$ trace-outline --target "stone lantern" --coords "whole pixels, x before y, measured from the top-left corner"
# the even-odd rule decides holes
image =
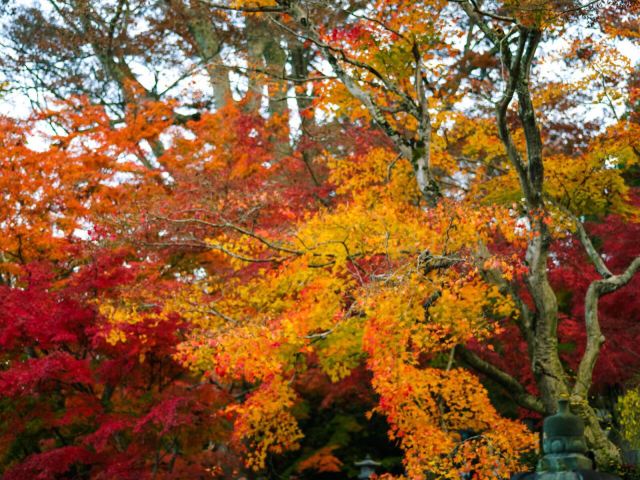
[[[367,454],[365,459],[354,463],[355,466],[360,467],[360,471],[357,478],[365,480],[370,478],[375,472],[375,467],[381,465],[380,463],[373,460],[370,455]]]
[[[545,418],[543,425],[543,435],[542,439],[544,456],[538,461],[536,472],[515,474],[511,480],[587,480],[591,479],[614,480],[620,478],[615,476],[595,471],[592,460],[587,456],[587,447],[584,435],[584,425],[581,419],[570,412],[568,400],[560,400],[558,411],[555,415]]]

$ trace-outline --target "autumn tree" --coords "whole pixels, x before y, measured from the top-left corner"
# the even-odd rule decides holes
[[[610,150],[600,147],[611,131],[601,133],[596,144],[590,143],[578,154],[568,155],[560,149],[542,145],[548,134],[541,128],[559,101],[575,102],[577,85],[593,89],[588,94],[608,103],[617,121],[613,128],[633,129],[633,124],[616,114],[615,98],[608,84],[624,81],[630,70],[613,47],[591,44],[589,54],[577,50],[578,37],[566,55],[576,55],[579,63],[589,60],[592,71],[573,86],[532,78],[539,45],[561,37],[567,26],[597,13],[592,5],[554,3],[542,5],[524,2],[482,6],[474,2],[434,2],[408,10],[391,11],[378,4],[375,16],[358,19],[329,33],[314,17],[322,7],[303,2],[276,2],[265,8],[250,2],[231,5],[241,11],[283,12],[289,16],[298,35],[317,46],[339,81],[336,90],[350,94],[352,108],[363,107],[361,115],[383,129],[397,152],[411,164],[422,197],[430,209],[444,201],[437,177],[444,177],[434,159],[433,130],[443,131],[448,152],[468,146],[465,137],[450,139],[447,130],[460,134],[464,122],[449,114],[450,129],[445,118],[461,91],[489,97],[495,114],[495,130],[489,125],[488,136],[499,139],[504,148],[488,166],[474,172],[467,190],[497,205],[509,198],[509,188],[518,196],[511,210],[526,224],[522,263],[526,270],[520,284],[506,268],[490,268],[491,247],[484,238],[479,237],[480,248],[467,253],[475,258],[480,277],[515,303],[513,316],[523,335],[541,399],[530,396],[516,380],[461,345],[457,349],[458,359],[508,388],[523,406],[548,413],[554,412],[558,397],[570,396],[575,410],[586,420],[588,440],[602,466],[617,462],[617,450],[607,439],[588,400],[594,368],[604,337],[599,326],[598,299],[626,285],[640,267],[639,257],[614,274],[609,270],[583,225],[579,217],[616,212],[629,215],[633,210],[627,200],[627,190],[622,172],[629,165],[618,157],[634,150],[633,138],[626,136]],[[574,233],[600,276],[589,284],[585,298],[586,346],[576,371],[568,371],[561,361],[558,348],[558,302],[547,273],[553,239]],[[425,250],[420,260],[426,264],[425,270],[449,268],[462,260],[446,255],[434,262],[431,250]],[[446,19],[456,22],[449,28],[468,38],[463,51],[447,37]],[[483,185],[501,186],[502,199],[483,194]],[[432,308],[444,293],[437,289],[424,304]],[[531,91],[545,88],[550,93],[536,97]],[[443,112],[440,122],[431,119],[431,112]],[[454,64],[453,73],[442,74],[444,67]],[[480,125],[487,117],[481,113],[477,121]],[[346,258],[351,258],[350,250],[345,244]],[[498,167],[500,175],[486,170]],[[619,161],[619,169],[607,164]],[[550,118],[547,128],[554,129]],[[572,140],[568,133],[563,142]],[[482,73],[476,81],[475,71]],[[637,161],[633,154],[629,163]]]
[[[93,479],[114,471],[148,475],[232,475],[231,471],[348,472],[349,438],[374,425],[389,432],[385,453],[399,446],[408,478],[458,478],[461,473],[489,479],[521,469],[538,440],[514,414],[538,417],[555,411],[557,400],[567,395],[588,426],[588,441],[602,467],[617,463],[620,455],[599,424],[589,395],[614,371],[612,345],[633,349],[620,332],[629,328],[610,302],[630,295],[640,254],[630,240],[637,229],[637,73],[616,43],[634,36],[637,12],[626,3],[425,1],[266,1],[50,2],[53,10],[21,10],[5,32],[15,50],[16,64],[4,63],[10,87],[32,86],[47,99],[28,122],[5,118],[0,148],[2,200],[2,268],[5,354],[0,386],[9,398],[2,408],[7,472],[77,473]],[[233,98],[230,72],[246,75],[247,94]],[[208,93],[182,85],[198,71],[206,73]],[[102,375],[105,368],[124,362],[130,377]],[[46,319],[52,331],[34,339],[38,317]],[[159,87],[164,72],[176,73],[175,89]],[[312,415],[330,419],[334,436],[319,428]],[[11,424],[10,414],[17,411],[37,424]],[[155,86],[138,73],[141,65],[157,73]],[[40,152],[26,144],[35,134],[44,141]],[[226,47],[245,64],[220,59]],[[508,408],[490,400],[499,394],[511,400]],[[35,315],[21,313],[21,302],[33,304]],[[81,402],[90,423],[72,412]],[[614,381],[623,383],[635,372],[624,372]]]
[[[202,477],[234,466],[233,455],[216,447],[229,433],[222,422],[211,417],[215,404],[225,404],[226,393],[210,383],[198,383],[171,355],[190,326],[169,303],[160,303],[160,283],[154,283],[153,304],[133,315],[133,302],[116,293],[131,287],[140,276],[139,267],[128,252],[99,252],[71,276],[43,264],[27,265],[14,288],[2,286],[0,293],[2,317],[2,360],[5,367],[0,375],[3,414],[0,423],[3,478],[169,478]],[[149,296],[140,284],[136,295]],[[125,258],[129,261],[128,267],[122,266]],[[167,284],[167,292],[176,290]]]

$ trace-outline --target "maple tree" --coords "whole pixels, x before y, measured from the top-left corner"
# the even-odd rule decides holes
[[[42,93],[29,120],[4,118],[0,145],[2,322],[2,467],[7,478],[114,478],[225,478],[257,471],[267,475],[354,472],[349,464],[365,451],[348,445],[374,425],[389,437],[375,440],[381,452],[400,454],[406,478],[503,477],[522,468],[537,446],[537,436],[516,417],[554,413],[558,398],[567,396],[587,424],[587,442],[603,468],[618,463],[621,455],[600,424],[589,396],[631,380],[639,365],[634,350],[639,253],[633,240],[638,229],[638,73],[614,41],[637,36],[637,8],[627,3],[427,1],[310,2],[299,0],[233,1],[102,2],[50,0],[51,9],[19,9],[5,33],[17,61],[1,65],[11,88]],[[229,71],[244,77],[246,93],[233,95]],[[204,71],[209,92],[186,82]],[[583,103],[603,107],[589,120]],[[172,72],[177,80],[161,87],[162,72]],[[507,409],[491,401],[497,393],[511,402]],[[138,68],[157,72],[152,86]],[[36,136],[45,146],[35,151],[27,142]],[[233,61],[223,59],[224,48],[234,50]],[[562,68],[562,78],[547,73]]]
[[[119,304],[127,305],[119,290],[131,288],[141,268],[126,251],[96,252],[94,258],[75,273],[58,277],[52,269],[44,264],[27,265],[14,288],[3,286],[0,295],[2,307],[2,357],[11,367],[0,374],[3,410],[11,415],[3,415],[0,430],[3,455],[4,478],[128,478],[181,478],[208,474],[223,465],[215,448],[203,449],[203,445],[225,437],[229,433],[219,421],[212,421],[211,407],[225,403],[226,393],[211,384],[196,382],[171,356],[189,326],[169,305],[161,305],[159,283],[154,284],[154,305],[139,313],[139,320],[114,314],[107,307],[109,297]],[[233,466],[233,458],[225,451],[224,458],[227,466]],[[123,258],[131,262],[124,267]],[[166,291],[175,290],[169,284]]]

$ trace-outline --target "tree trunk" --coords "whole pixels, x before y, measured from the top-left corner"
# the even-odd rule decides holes
[[[557,326],[558,318],[558,308],[556,296],[548,281],[547,266],[549,235],[545,225],[541,220],[535,228],[539,233],[529,244],[526,257],[529,265],[530,273],[527,279],[528,289],[534,301],[536,309],[533,325],[533,335],[529,335],[529,341],[534,341],[529,349],[532,353],[531,363],[533,372],[541,394],[544,407],[548,414],[555,413],[557,406],[557,400],[562,396],[568,396],[569,390],[566,375],[558,354]]]
[[[279,42],[280,38],[261,17],[247,17],[248,34],[247,43],[247,53],[249,73],[249,104],[252,111],[260,108],[266,90],[268,105],[268,110],[271,115],[280,115],[287,111],[286,94],[288,87],[285,77],[285,66],[287,55]]]
[[[199,2],[192,2],[191,7],[186,10],[185,14],[188,29],[192,37],[194,45],[198,55],[205,66],[214,95],[215,108],[218,110],[224,107],[226,103],[231,97],[231,91],[228,70],[219,57],[223,45],[217,34],[211,21],[205,9],[199,7]]]

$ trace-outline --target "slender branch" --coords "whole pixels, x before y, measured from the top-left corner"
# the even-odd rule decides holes
[[[191,248],[198,250],[217,250],[233,258],[249,263],[281,263],[287,259],[274,257],[264,258],[252,258],[244,256],[229,250],[221,245],[204,242],[202,241],[192,240],[191,242],[187,241],[165,242],[145,242],[145,245],[153,247],[166,248],[179,247],[179,246]]]
[[[215,223],[196,218],[192,218],[172,219],[161,215],[153,214],[152,217],[175,224],[198,224],[212,228],[219,229],[229,229],[250,237],[255,239],[269,248],[273,250],[279,251],[296,255],[302,255],[305,253],[299,250],[295,250],[278,245],[255,233],[245,228],[229,222],[219,223]]]
[[[357,15],[353,12],[349,12],[350,15],[356,18],[368,21],[378,25],[389,32],[406,41],[408,41],[407,37],[402,34],[397,30],[390,27],[386,24],[380,20],[363,15]]]
[[[479,14],[474,5],[470,0],[450,0],[456,3],[460,3],[462,8],[475,25],[478,25],[485,35],[490,39],[493,44],[498,45],[501,39],[497,32],[490,26],[486,23],[484,18]]]
[[[476,0],[469,0],[472,5],[473,5],[474,11],[478,13],[479,15],[488,17],[493,19],[507,22],[512,23],[516,23],[516,18],[504,16],[481,10],[478,5]]]
[[[231,7],[231,6],[218,3],[211,2],[204,0],[198,0],[202,3],[210,7],[223,10],[250,13],[282,13],[286,12],[286,8],[282,6],[267,6],[245,7]]]
[[[576,215],[575,215],[568,209],[562,205],[547,197],[546,200],[557,208],[574,223],[579,238],[588,257],[598,273],[604,278],[608,278],[614,276],[608,268],[600,255],[595,248],[583,224]]]
[[[322,74],[315,76],[309,77],[289,76],[281,72],[277,73],[271,72],[265,69],[252,67],[232,66],[226,65],[221,62],[217,62],[214,66],[227,69],[235,73],[243,74],[254,73],[258,73],[277,80],[288,81],[294,83],[301,84],[309,82],[338,79],[336,76]]]
[[[516,53],[514,58],[508,46],[507,36],[499,41],[501,57],[508,70],[508,77],[507,84],[501,99],[496,104],[496,115],[499,135],[505,147],[509,160],[516,170],[525,197],[529,203],[533,200],[533,194],[523,160],[513,140],[507,121],[507,111],[515,93],[520,76],[521,60],[524,54],[526,42],[526,37],[522,31],[518,40],[518,45]],[[491,38],[499,38],[495,32],[491,31]],[[483,32],[487,26],[483,22],[480,26],[484,25]]]
[[[332,46],[322,41],[312,27],[307,23],[306,27],[307,31],[307,35],[303,35],[298,32],[296,32],[272,17],[268,17],[271,21],[288,32],[306,40],[310,41],[319,47],[324,53],[332,67],[335,65],[331,62],[338,62],[334,54],[339,55],[340,60],[353,66],[367,71],[380,81],[386,90],[398,96],[410,114],[416,114],[416,107],[412,99],[405,94],[398,86],[383,75],[377,69],[371,65],[357,60],[350,57],[343,49]],[[344,75],[348,75],[344,70],[340,67]],[[339,73],[338,78],[344,80]],[[355,79],[350,76],[350,77],[355,84]],[[332,56],[332,59],[327,58]]]
[[[233,318],[228,316],[217,309],[210,305],[209,305],[207,311],[212,314],[234,325],[239,325],[240,322]]]

